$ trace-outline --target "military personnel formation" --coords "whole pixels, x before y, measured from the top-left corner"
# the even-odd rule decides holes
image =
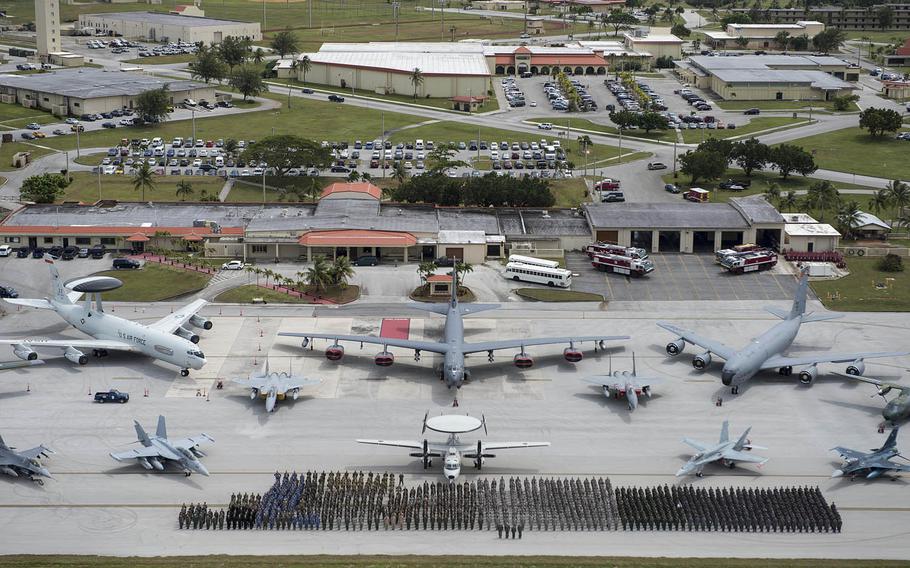
[[[403,475],[350,472],[308,472],[303,474],[275,472],[273,485],[263,494],[233,494],[227,509],[214,509],[205,503],[183,505],[177,518],[180,529],[277,530],[495,530],[500,538],[522,538],[524,531],[678,530],[683,531],[767,532],[841,532],[841,518],[834,505],[828,505],[818,488],[801,487],[768,489],[677,487],[613,488],[608,478],[486,478],[458,483],[428,482],[406,487]]]
[[[622,487],[614,491],[623,530],[659,530],[749,532],[841,532],[842,521],[834,503],[829,506],[817,487],[757,488],[712,488],[664,485],[656,487]]]

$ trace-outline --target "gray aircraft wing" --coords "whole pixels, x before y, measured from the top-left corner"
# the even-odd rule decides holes
[[[869,377],[867,377],[860,375],[855,375],[837,372],[832,373],[839,376],[840,376],[857,380],[871,384],[880,387],[887,387],[901,391],[907,392],[910,391],[910,385],[903,385],[892,382],[883,381]]]
[[[846,448],[842,447],[835,447],[830,450],[837,452],[842,458],[847,459],[862,459],[866,457],[870,454]]]
[[[655,385],[661,384],[663,379],[637,375],[636,376],[610,375],[601,375],[580,379],[591,384],[608,387],[612,390],[614,386],[617,392],[625,392],[627,383],[631,383],[636,389],[640,390]]]
[[[356,439],[357,443],[372,445],[377,445],[393,447],[399,447],[416,450],[423,450],[423,442],[411,440],[387,440],[365,439]],[[440,457],[446,454],[449,447],[447,444],[433,443],[427,443],[428,455],[436,457]]]
[[[901,464],[882,458],[877,458],[863,463],[863,467],[870,468],[874,468],[887,469],[895,471],[910,471],[910,465]]]
[[[909,354],[906,352],[870,352],[848,353],[837,353],[831,352],[827,353],[804,355],[796,357],[777,355],[768,358],[761,366],[762,369],[771,369],[783,367],[803,365],[811,365],[819,363],[827,363],[850,362],[859,359],[891,357],[897,357]]]
[[[180,309],[149,325],[149,327],[161,331],[168,333],[172,333],[184,324],[201,309],[208,303],[206,300],[198,299]]]
[[[22,345],[35,348],[48,347],[60,348],[64,349],[71,347],[78,349],[92,349],[122,351],[137,351],[137,348],[129,343],[109,340],[91,339],[86,340],[72,339],[0,339],[0,345]]]
[[[279,392],[285,392],[306,386],[314,386],[322,383],[322,379],[311,379],[294,375],[290,376],[282,376],[277,378]],[[269,385],[274,377],[258,377],[254,376],[246,379],[235,379],[232,381],[247,388],[254,388],[258,390],[265,390]]]
[[[483,452],[507,449],[529,448],[538,447],[548,447],[552,444],[548,442],[491,442],[481,444]],[[461,444],[457,448],[463,453],[464,457],[471,458],[477,457],[477,448],[476,444]]]
[[[721,452],[720,455],[724,458],[728,460],[763,464],[768,461],[769,458],[754,455],[746,452],[729,449]]]
[[[117,461],[123,461],[129,459],[147,458],[151,457],[154,458],[158,457],[178,461],[182,458],[163,447],[153,445],[129,450],[125,452],[115,453],[111,453],[110,456]]]
[[[55,453],[50,449],[40,444],[39,446],[25,450],[21,452],[18,452],[18,455],[31,460],[40,457],[44,454],[51,454]]]
[[[684,340],[699,346],[724,359],[728,359],[734,355],[736,350],[718,341],[706,338],[696,333],[665,322],[657,322],[658,326],[671,332],[677,335]]]
[[[539,345],[580,343],[590,341],[594,342],[605,341],[623,340],[631,338],[628,336],[578,336],[570,337],[535,338],[469,343],[464,343],[463,352],[467,354],[488,351],[516,348]]]
[[[709,447],[702,443],[687,437],[683,438],[682,442],[692,447],[698,451],[703,452],[709,449]]]
[[[214,443],[214,439],[204,433],[198,434],[200,435],[170,441],[171,444],[177,448],[188,449],[195,447],[201,444]]]
[[[366,336],[335,334],[284,332],[279,332],[278,336],[301,337],[312,339],[331,339],[337,341],[344,341],[365,343],[431,352],[436,353],[445,353],[448,349],[448,345],[440,342],[420,341],[379,337],[375,336]]]

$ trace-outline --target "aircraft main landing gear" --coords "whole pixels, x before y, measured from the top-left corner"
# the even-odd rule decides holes
[[[180,375],[183,377],[187,377],[189,374],[189,369],[181,369],[180,371]]]
[[[786,367],[781,367],[779,370],[779,374],[783,376],[791,376],[792,374],[792,366],[784,366]]]
[[[38,478],[32,478],[32,481],[35,483],[40,486],[44,486],[44,482],[42,479]]]
[[[101,349],[94,349],[93,352],[93,356],[97,358],[105,357],[109,355],[108,354],[107,350]]]

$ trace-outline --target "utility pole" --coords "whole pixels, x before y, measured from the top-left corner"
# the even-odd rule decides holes
[[[312,7],[314,0],[312,0],[308,2],[308,18],[309,22],[308,23],[308,27],[312,28]]]
[[[197,138],[197,134],[195,120],[195,109],[191,109],[192,124],[193,136],[193,144],[195,145]]]
[[[623,129],[621,126],[619,129],[619,145],[618,150],[619,148],[618,163],[621,164],[622,162],[622,141]]]
[[[677,175],[677,142],[679,133],[679,129],[674,129],[673,142],[673,174],[675,179]]]
[[[266,0],[262,0],[262,6],[263,10],[262,17],[262,30],[265,31],[266,27],[266,7],[267,3]]]
[[[381,112],[381,144],[382,148],[380,150],[380,164],[383,180],[385,177],[386,171],[385,164],[386,166],[385,155],[385,134],[386,134],[384,126],[384,112]]]
[[[395,41],[397,42],[399,38],[399,23],[400,7],[400,3],[396,1],[392,3],[392,7],[395,24]],[[312,0],[310,2],[312,5]]]
[[[81,123],[76,123],[73,127],[75,128],[76,134],[76,141],[77,149],[76,147],[77,154],[77,158],[79,158],[81,154],[80,153],[80,128],[82,127]]]
[[[445,23],[444,19],[445,9],[445,0],[439,0],[440,4],[441,20],[441,40],[445,41],[444,40],[445,30]]]

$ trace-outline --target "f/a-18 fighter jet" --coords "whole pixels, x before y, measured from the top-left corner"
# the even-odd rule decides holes
[[[704,466],[710,463],[719,462],[731,469],[735,466],[736,462],[743,462],[756,463],[760,466],[767,462],[769,459],[749,454],[745,452],[754,449],[767,449],[760,446],[752,445],[747,437],[751,429],[747,428],[743,434],[735,441],[730,439],[728,421],[723,421],[719,442],[715,444],[706,444],[684,437],[683,442],[695,448],[698,452],[684,465],[676,473],[677,477],[694,473],[698,477],[702,477]]]
[[[180,466],[187,477],[195,472],[209,477],[209,472],[198,459],[206,455],[197,446],[201,444],[215,442],[212,438],[203,432],[197,436],[174,440],[169,440],[167,435],[165,417],[159,415],[155,436],[149,436],[138,422],[133,421],[139,442],[144,447],[123,452],[109,454],[114,460],[121,461],[135,458],[144,469],[163,471],[167,462],[172,462]]]

